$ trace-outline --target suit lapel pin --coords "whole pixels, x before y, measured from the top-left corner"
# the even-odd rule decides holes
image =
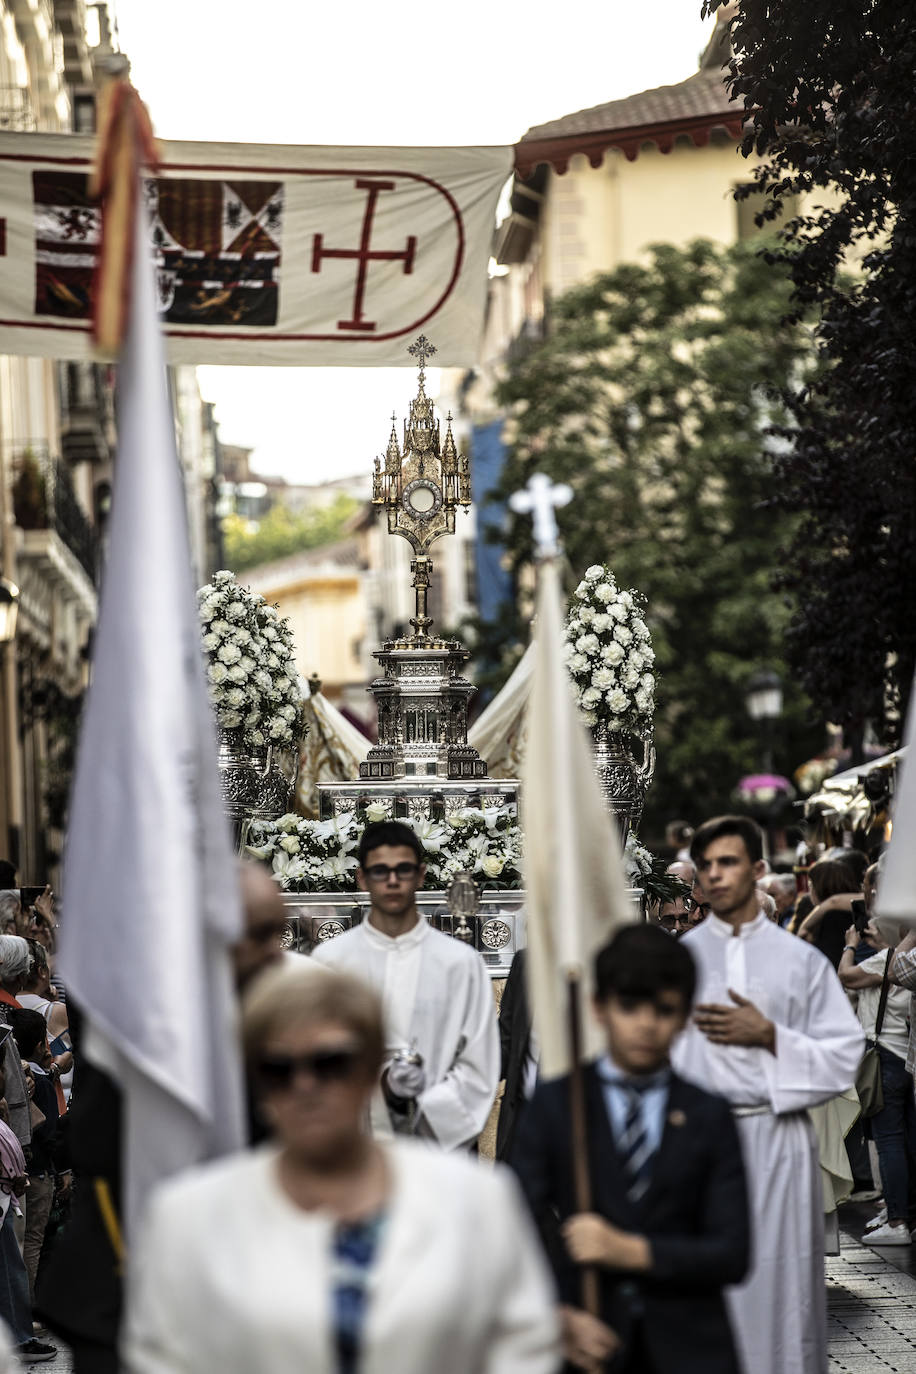
[[[681,1127],[686,1124],[686,1117],[684,1112],[679,1109],[672,1109],[668,1115],[668,1121],[672,1127]]]

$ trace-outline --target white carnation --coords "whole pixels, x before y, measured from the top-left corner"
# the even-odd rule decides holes
[[[592,686],[603,691],[608,689],[615,683],[615,676],[612,670],[608,667],[602,667],[593,671],[592,678]]]
[[[610,618],[616,621],[623,621],[627,619],[627,611],[616,601],[608,607],[608,614]]]
[[[648,714],[652,708],[652,696],[648,693],[640,690],[635,693],[635,704],[638,711],[643,714]]]
[[[601,657],[603,662],[608,665],[617,666],[622,662],[625,656],[624,651],[620,644],[614,641],[602,649]]]
[[[226,636],[230,631],[231,627],[225,619],[217,619],[212,622],[210,626],[210,632],[222,638]]]
[[[576,642],[576,647],[579,652],[585,654],[591,654],[596,652],[599,648],[599,642],[596,635],[589,633],[579,637]]]
[[[241,621],[245,619],[246,613],[246,608],[243,602],[239,601],[233,601],[226,607],[226,618],[230,621]]]
[[[592,624],[595,614],[594,610],[588,606],[584,606],[579,609],[579,620],[585,625]]]
[[[226,667],[221,663],[217,662],[210,665],[208,669],[208,676],[211,683],[218,685],[226,681],[228,674]]]
[[[584,690],[580,698],[581,705],[585,708],[589,709],[597,705],[601,699],[601,692],[594,685]]]
[[[218,636],[211,632],[202,635],[202,645],[204,649],[209,652],[215,649],[220,642]]]
[[[647,624],[642,618],[634,617],[632,621],[632,628],[635,635],[640,639],[644,641],[650,639],[650,632]]]
[[[577,652],[569,659],[568,665],[570,670],[574,673],[579,673],[585,671],[589,666],[589,662],[587,658],[584,654]]]
[[[639,672],[629,663],[621,673],[621,681],[624,687],[631,689],[635,688],[639,683]]]
[[[238,662],[242,656],[240,648],[235,643],[230,640],[226,640],[220,647],[217,653],[219,660],[225,664],[230,665]]]
[[[594,587],[594,595],[596,599],[606,604],[614,600],[617,591],[611,582],[603,582]]]
[[[212,581],[215,586],[221,586],[230,583],[234,580],[234,575],[231,571],[223,569],[216,572],[213,575]]]
[[[614,629],[613,634],[616,641],[624,646],[628,645],[632,642],[633,636],[631,630],[625,625],[621,624],[617,624]]]
[[[582,721],[588,726],[594,726],[597,722],[598,717],[595,711],[582,711]]]
[[[567,624],[566,629],[566,638],[574,640],[583,630],[583,622],[578,618],[571,618]]]
[[[585,579],[589,582],[597,582],[601,580],[604,575],[604,568],[600,565],[592,565],[586,570]]]
[[[618,602],[628,610],[632,609],[634,605],[633,596],[627,591],[621,591],[618,596]]]
[[[288,738],[290,733],[287,723],[281,716],[274,716],[269,723],[269,734],[272,740],[282,740]]]
[[[578,585],[575,592],[576,597],[582,600],[586,599],[590,593],[591,589],[586,581],[582,580]]]
[[[628,698],[625,692],[619,688],[615,688],[607,693],[605,699],[608,706],[611,711],[616,714],[624,713],[629,705]]]
[[[224,729],[235,729],[240,727],[242,723],[242,717],[237,711],[226,711],[220,713],[219,720]]]
[[[239,708],[245,705],[246,701],[246,694],[239,686],[233,686],[226,692],[226,700],[228,704],[235,708]]]
[[[256,747],[264,746],[265,738],[262,732],[258,729],[254,729],[249,732],[249,739],[251,744]]]
[[[655,683],[655,679],[653,673],[645,672],[640,679],[640,686],[646,691],[650,692],[654,689]]]
[[[243,667],[238,663],[231,666],[228,670],[228,676],[233,682],[241,684],[246,682],[246,673]]]
[[[605,613],[595,612],[591,622],[593,631],[600,633],[606,630],[611,622],[609,616]]]

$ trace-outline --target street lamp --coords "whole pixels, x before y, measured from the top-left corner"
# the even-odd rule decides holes
[[[18,587],[7,579],[0,578],[0,645],[8,644],[14,639],[16,631],[20,595]]]
[[[748,681],[745,698],[748,715],[756,722],[761,722],[764,756],[763,765],[765,773],[772,771],[772,723],[782,715],[783,705],[783,691],[781,678],[772,671],[764,670],[753,675]]]

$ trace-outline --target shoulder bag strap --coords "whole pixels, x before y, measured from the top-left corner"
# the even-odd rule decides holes
[[[894,949],[890,948],[888,952],[884,970],[880,996],[874,1031],[874,1039],[876,1044],[881,1033],[889,992],[889,972],[894,956]]]

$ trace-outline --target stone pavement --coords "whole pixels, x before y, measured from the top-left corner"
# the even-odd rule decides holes
[[[916,1368],[916,1278],[890,1261],[909,1254],[909,1247],[868,1248],[850,1232],[841,1232],[841,1255],[826,1261],[828,1317],[829,1368],[832,1374],[890,1374],[896,1371],[910,1373]]]

